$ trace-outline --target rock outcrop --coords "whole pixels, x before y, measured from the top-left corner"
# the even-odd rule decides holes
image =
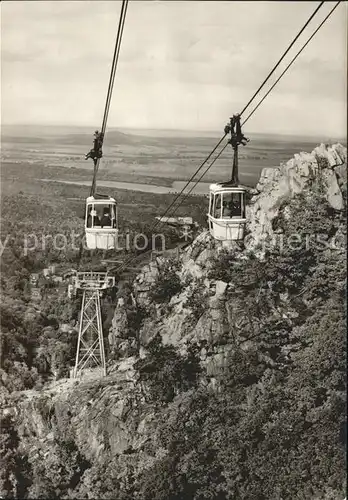
[[[264,240],[273,238],[275,234],[272,223],[279,213],[279,209],[297,194],[320,188],[333,210],[342,211],[345,207],[345,196],[347,180],[346,148],[338,144],[328,147],[323,144],[310,153],[300,153],[279,168],[264,168],[247,210],[247,236],[243,244],[235,243],[231,249],[236,254],[234,258],[247,259],[251,253],[262,258],[263,254],[256,251]],[[207,340],[212,343],[223,335],[228,321],[225,309],[227,283],[212,281],[207,278],[212,261],[223,249],[223,245],[211,237],[209,231],[204,231],[178,256],[179,266],[178,274],[182,283],[186,283],[182,292],[171,298],[169,304],[170,312],[164,310],[158,305],[151,321],[146,321],[139,335],[140,342],[144,347],[159,332],[162,336],[164,343],[171,343],[178,346],[189,340]],[[158,260],[145,267],[134,282],[134,291],[137,302],[150,308],[151,304],[149,293],[156,280],[162,260]],[[200,286],[209,297],[202,315],[197,319],[192,319],[192,309],[186,305],[187,296],[200,280]],[[123,324],[124,313],[120,304],[116,309],[115,316]],[[114,332],[120,327],[114,325]]]
[[[272,220],[278,215],[281,205],[289,201],[297,194],[307,192],[319,184],[332,208],[336,210],[343,210],[345,206],[345,195],[347,180],[347,151],[342,145],[338,144],[328,147],[322,144],[310,153],[303,153],[297,154],[285,164],[277,168],[264,168],[256,188],[257,193],[253,196],[247,209],[247,230],[248,234],[245,239],[246,248],[254,249],[266,238],[273,236]]]
[[[88,379],[77,382],[69,379],[48,387],[43,392],[27,391],[18,397],[14,413],[23,450],[31,463],[38,463],[38,455],[47,456],[52,452],[55,437],[61,434],[75,443],[85,458],[91,462],[97,462],[102,455],[105,464],[105,457],[137,452],[137,467],[142,461],[156,460],[162,450],[153,451],[152,458],[144,452],[148,442],[155,440],[156,412],[146,401],[134,367],[136,358],[129,356],[137,344],[139,357],[146,356],[149,343],[159,333],[164,344],[174,346],[183,353],[189,345],[198,345],[201,366],[205,369],[202,383],[216,387],[219,372],[227,363],[236,345],[245,351],[253,341],[243,335],[243,322],[247,321],[249,311],[241,310],[233,285],[220,279],[212,279],[210,273],[213,262],[224,250],[222,245],[211,237],[209,231],[203,231],[191,245],[174,257],[177,263],[177,275],[181,284],[180,290],[163,303],[152,303],[151,294],[164,264],[164,258],[159,258],[144,267],[133,283],[132,289],[127,290],[119,297],[109,334],[110,348],[123,360],[109,364],[109,375],[102,380]],[[336,143],[332,148],[321,145],[311,153],[301,153],[278,168],[263,170],[247,212],[247,237],[244,243],[235,243],[231,249],[232,258],[243,260],[263,256],[256,253],[263,239],[274,237],[273,223],[284,203],[290,203],[297,193],[305,193],[318,185],[334,211],[341,211],[345,208],[346,176],[346,148]],[[287,297],[284,293],[279,299],[280,307],[269,312],[274,317],[291,322],[294,314],[287,304]],[[140,310],[147,312],[139,323],[134,322],[134,318]],[[234,331],[233,340],[228,334]],[[271,359],[265,361],[271,365]]]
[[[178,257],[178,276],[184,285],[182,291],[170,299],[169,304],[164,306],[151,304],[149,293],[156,282],[163,260],[160,258],[144,267],[134,282],[134,293],[136,302],[152,311],[139,330],[139,340],[142,351],[158,332],[162,337],[163,343],[175,345],[182,350],[187,343],[206,342],[211,348],[211,353],[203,351],[204,364],[211,366],[223,361],[227,347],[214,348],[231,328],[231,322],[235,320],[226,310],[226,304],[229,287],[227,283],[212,280],[208,278],[212,262],[224,249],[222,243],[214,240],[208,231],[203,231]],[[265,256],[261,245],[265,240],[274,238],[273,222],[278,215],[281,207],[291,202],[295,195],[308,192],[314,189],[321,189],[328,202],[335,211],[342,211],[345,207],[345,198],[347,179],[346,148],[338,144],[328,147],[322,144],[310,153],[300,153],[279,168],[264,168],[247,210],[247,235],[243,243],[234,243],[230,249],[234,254],[236,259],[248,259],[251,254],[261,259]],[[121,328],[128,329],[124,326],[125,310],[121,302],[116,309],[112,330],[114,335]],[[189,304],[188,298],[195,289],[203,306],[198,316]]]

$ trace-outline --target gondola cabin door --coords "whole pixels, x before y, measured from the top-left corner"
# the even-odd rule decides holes
[[[86,199],[85,227],[86,243],[88,249],[101,249],[105,250],[116,249],[118,236],[117,201],[113,198],[96,199],[92,196]]]
[[[246,220],[246,190],[242,187],[225,187],[221,184],[212,184],[210,187],[210,194],[208,220],[209,228],[211,234],[216,240],[227,241],[236,241],[243,240],[244,236]]]

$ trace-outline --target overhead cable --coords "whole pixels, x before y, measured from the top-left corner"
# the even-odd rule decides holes
[[[293,63],[297,58],[312,39],[319,30],[331,15],[341,2],[343,0],[339,0],[329,13],[320,24],[313,33],[307,41],[297,53],[278,78],[270,88],[261,100],[257,105],[250,113],[247,117],[242,124],[243,126],[250,118],[273,89],[281,79],[288,70]]]
[[[310,22],[317,13],[324,3],[324,1],[322,1],[309,18],[304,25],[300,31],[294,39],[290,44],[278,62],[273,68],[266,78],[259,87],[240,113],[238,114],[242,115],[246,110],[251,103],[259,92],[264,86],[277,68],[278,68],[280,64],[291,49],[300,36],[306,28]]]

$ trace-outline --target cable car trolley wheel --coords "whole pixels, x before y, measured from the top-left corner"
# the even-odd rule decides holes
[[[117,203],[115,199],[111,197],[107,198],[97,198],[91,196],[86,199],[85,227],[86,243],[88,249],[98,249],[109,250],[117,248],[118,224]]]

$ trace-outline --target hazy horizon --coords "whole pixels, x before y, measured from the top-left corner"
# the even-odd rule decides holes
[[[228,1],[143,1],[129,3],[107,128],[157,130],[188,130],[220,134],[230,115],[241,111],[318,5],[310,1],[258,2]],[[71,125],[96,127],[102,120],[121,2],[113,1],[55,1],[1,2],[1,64],[2,121],[9,124],[33,123],[45,126]],[[346,135],[346,63],[347,5],[342,2],[245,126],[245,133],[262,133],[312,137]],[[331,2],[325,2],[315,17],[245,114],[252,110],[332,8]],[[92,35],[98,25],[98,37]]]
[[[174,128],[126,127],[108,127],[107,132],[119,132],[134,135],[154,136],[159,137],[173,136],[176,133],[183,134],[183,137],[202,137],[217,138],[221,137],[223,130],[205,129],[180,129]],[[61,131],[81,131],[92,136],[95,129],[98,129],[98,126],[71,124],[67,125],[57,124],[39,124],[21,123],[15,124],[1,123],[1,135],[6,135],[6,129],[18,130],[31,128],[33,133],[47,133],[55,129]],[[246,135],[250,134],[254,136],[300,138],[304,138],[315,139],[320,137],[330,139],[328,138],[338,139],[346,141],[347,137],[344,135],[329,135],[324,133],[304,134],[296,134],[289,132],[278,133],[274,132],[258,132],[250,130],[245,130]]]

